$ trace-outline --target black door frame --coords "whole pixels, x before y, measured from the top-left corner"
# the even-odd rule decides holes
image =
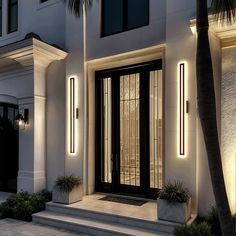
[[[99,71],[95,72],[95,100],[96,128],[95,132],[96,139],[95,176],[95,190],[101,192],[107,192],[119,194],[125,194],[138,196],[152,198],[156,198],[158,189],[150,189],[150,174],[149,165],[150,161],[149,148],[149,104],[149,80],[149,72],[153,70],[162,70],[162,59],[157,60],[145,63],[137,64],[130,66],[116,68],[107,70]],[[119,79],[121,75],[131,74],[134,73],[140,73],[140,122],[140,141],[140,186],[121,185],[119,181],[120,165],[120,135],[119,137],[120,129],[120,121],[119,106],[120,106],[118,97],[120,90]],[[113,158],[112,183],[106,183],[101,181],[102,177],[101,164],[102,162],[103,152],[102,148],[103,144],[102,132],[103,130],[102,123],[103,118],[102,115],[103,114],[101,106],[102,102],[102,79],[112,77],[112,116],[116,117],[116,119],[112,119],[112,148]]]
[[[15,151],[15,155],[17,155],[16,161],[18,162],[11,163],[11,169],[12,173],[8,177],[7,174],[4,174],[2,181],[3,181],[3,185],[4,186],[0,187],[0,191],[15,192],[17,192],[17,176],[19,168],[19,132],[18,127],[15,126],[13,122],[13,130],[10,130],[10,132],[13,132],[14,137],[12,138],[16,139],[13,141],[17,144],[13,147],[10,148]],[[20,109],[19,108],[19,106],[14,104],[4,102],[0,102],[0,106],[3,107],[3,119],[8,119],[8,108],[12,108],[16,110]],[[7,182],[9,178],[14,178],[16,182],[15,188],[10,188],[7,186]],[[13,118],[13,120],[18,113],[17,111],[16,115],[14,112]],[[7,155],[6,157],[4,156],[3,158],[7,158]],[[3,168],[7,168],[5,165]],[[7,148],[9,148],[8,146],[7,144]],[[4,155],[2,154],[0,153],[0,155]],[[3,162],[1,163],[4,163],[4,161],[2,160]],[[6,169],[6,171],[10,171],[8,170]],[[4,173],[6,172],[4,171],[3,171]]]

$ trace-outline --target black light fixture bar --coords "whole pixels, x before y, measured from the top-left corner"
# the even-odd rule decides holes
[[[180,63],[179,66],[179,104],[180,102],[179,107],[179,156],[182,157],[186,155],[185,146],[186,145],[185,140],[185,133],[186,125],[185,118],[186,120],[185,113],[186,107],[185,88],[185,63]]]
[[[69,101],[70,107],[70,153],[75,153],[75,78],[73,77],[71,78],[70,79],[70,103]]]

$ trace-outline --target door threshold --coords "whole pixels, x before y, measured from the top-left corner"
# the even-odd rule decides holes
[[[150,202],[156,202],[156,200],[140,196],[128,195],[125,193],[111,193],[99,192],[95,192],[95,194],[99,194],[108,196],[115,197],[123,198],[133,200],[145,201]]]

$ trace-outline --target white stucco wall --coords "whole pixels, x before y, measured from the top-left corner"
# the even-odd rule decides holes
[[[84,183],[84,187],[86,187],[84,175],[84,159],[86,159],[84,147],[84,132],[85,128],[84,117],[85,116],[84,109],[84,96],[85,98],[84,83],[85,80],[84,75],[84,51],[83,18],[78,19],[71,15],[71,13],[67,11],[66,18],[66,50],[69,54],[66,59],[66,77],[65,75],[66,83],[66,88],[65,86],[67,96],[66,101],[66,127],[65,150],[65,170],[66,174],[72,174],[76,175],[80,177]],[[71,77],[75,77],[76,106],[79,110],[79,116],[76,120],[75,127],[76,137],[75,141],[75,145],[76,153],[71,155],[69,152],[68,123],[69,114],[68,111],[68,98],[68,90],[69,78]]]
[[[166,101],[165,106],[166,111],[165,114],[165,182],[178,180],[183,181],[184,185],[188,187],[192,196],[193,212],[197,212],[197,174],[196,165],[197,161],[196,150],[196,117],[197,113],[196,106],[196,94],[195,71],[195,52],[196,38],[192,33],[189,26],[189,21],[195,14],[195,2],[186,0],[177,1],[173,0],[167,0],[167,13],[166,36],[166,50],[165,87],[165,97]],[[178,76],[177,67],[179,62],[186,61],[188,74],[186,79],[187,99],[189,102],[189,112],[186,116],[187,122],[186,140],[187,144],[187,154],[186,158],[178,158],[178,127],[177,123],[178,117],[178,106],[177,102],[178,94]]]
[[[7,20],[6,9],[6,2],[8,1],[3,1],[3,35],[0,39],[0,46],[8,44],[23,39],[27,33],[33,32],[37,34],[45,41],[51,44],[56,44],[63,48],[65,45],[65,9],[63,1],[59,0],[51,0],[45,3],[40,4],[38,0],[20,0],[18,5],[19,9],[18,22],[18,31],[10,34],[6,34],[7,25],[6,18]]]
[[[228,197],[231,203],[231,208],[234,213],[235,211],[235,202],[236,194],[235,190],[236,182],[235,170],[236,166],[236,121],[235,123],[236,115],[236,69],[235,65],[236,59],[236,47],[231,47],[223,49],[222,54],[222,81],[221,85],[222,99],[221,104],[222,108],[221,117],[221,147],[224,170],[225,179],[228,192]]]
[[[150,20],[149,25],[135,29],[120,33],[105,37],[101,37],[101,1],[93,1],[93,5],[92,9],[88,12],[86,36],[87,40],[87,60],[95,59],[122,53],[143,48],[153,46],[165,42],[166,26],[166,0],[160,0],[158,1],[154,0],[150,0]]]
[[[37,157],[34,164],[24,149],[20,149],[20,155],[25,156],[25,163],[39,169],[38,175],[41,169],[46,165],[47,186],[51,190],[57,175],[74,174],[80,176],[84,183],[84,193],[93,193],[95,180],[94,171],[94,135],[95,131],[94,106],[94,72],[98,70],[138,63],[160,58],[164,61],[165,105],[165,183],[169,180],[181,180],[188,187],[192,195],[193,205],[193,212],[206,213],[209,205],[214,203],[204,145],[199,122],[197,118],[195,68],[196,36],[191,33],[189,20],[195,17],[195,0],[150,0],[150,25],[101,38],[100,34],[101,26],[101,10],[100,1],[93,1],[93,7],[87,14],[86,20],[76,18],[66,11],[63,2],[59,0],[51,0],[44,4],[39,4],[39,1],[19,0],[19,30],[14,34],[0,36],[0,46],[5,45],[23,39],[27,33],[32,32],[37,34],[45,41],[51,44],[56,44],[65,49],[69,54],[64,61],[53,62],[45,71],[26,67],[16,75],[9,72],[0,75],[0,94],[6,94],[20,98],[31,97],[35,95],[45,97],[45,103],[41,102],[37,107],[31,107],[35,101],[25,100],[20,101],[30,108],[30,125],[42,119],[46,120],[44,131],[38,134],[41,141],[45,134],[45,143],[38,144],[42,150],[45,149],[46,163],[42,162],[37,166]],[[234,77],[234,63],[233,51],[228,54],[228,49],[223,52],[223,77],[227,78],[223,82],[222,93],[227,95],[223,105],[221,117],[223,121],[221,129],[222,135],[222,153],[225,157],[232,152],[232,158],[226,162],[226,166],[235,167],[233,123],[234,113],[229,111],[233,106],[233,84],[232,79],[227,80]],[[178,158],[177,149],[177,65],[182,60],[187,61],[188,70],[187,87],[187,93],[189,104],[189,112],[187,116],[187,157],[183,159]],[[76,121],[76,151],[75,155],[70,155],[68,143],[68,81],[71,76],[76,77],[76,105],[79,110],[79,117]],[[213,63],[218,75],[221,55],[220,45],[216,38],[211,36],[212,52],[216,59]],[[24,130],[20,135],[20,139],[24,146],[32,142],[31,138],[34,134],[33,126],[28,128],[29,136]],[[230,171],[226,171],[227,179],[234,179],[230,184],[235,186],[235,177]],[[45,117],[34,118],[34,110],[38,113],[45,110]],[[234,199],[235,193],[230,192],[230,199]],[[27,177],[27,173],[23,173],[23,182]],[[220,93],[217,93],[218,105],[220,100]],[[27,150],[33,153],[38,149],[35,145],[35,150]],[[224,115],[230,113],[230,120]],[[217,91],[220,88],[218,82]],[[27,181],[21,184],[27,185]],[[39,157],[45,154],[40,153]],[[230,85],[230,90],[226,86]]]
[[[55,183],[55,179],[60,175],[61,176],[65,174],[65,132],[66,104],[66,93],[65,86],[66,88],[65,69],[65,61],[58,61],[50,64],[50,65],[47,71],[46,80],[46,112],[47,116],[46,121],[46,170],[47,188],[51,190]]]

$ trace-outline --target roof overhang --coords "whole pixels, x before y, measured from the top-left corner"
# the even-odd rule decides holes
[[[221,45],[222,48],[234,46],[236,46],[236,23],[234,22],[228,25],[226,21],[222,23],[222,22],[216,20],[216,19],[213,15],[209,15],[209,31],[210,31],[213,33],[220,39]],[[192,31],[193,34],[196,34],[196,19],[192,19],[194,20],[190,20],[190,27]]]
[[[0,72],[15,68],[15,69],[33,65],[40,65],[46,67],[52,62],[56,60],[60,60],[64,59],[67,55],[65,51],[34,38],[29,38],[1,47],[0,48]]]

